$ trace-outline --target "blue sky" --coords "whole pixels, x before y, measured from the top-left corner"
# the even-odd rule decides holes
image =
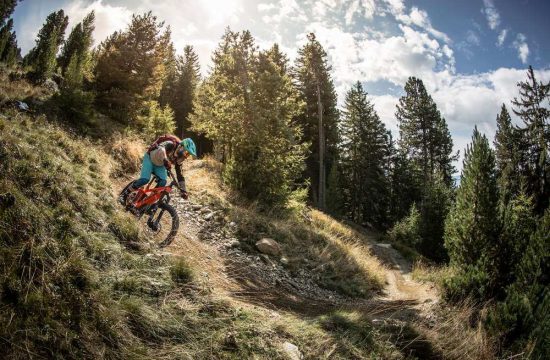
[[[150,10],[171,27],[175,46],[180,52],[187,43],[193,45],[200,56],[203,74],[207,75],[212,51],[216,46],[226,26],[236,30],[250,29],[262,49],[277,41],[291,59],[295,58],[297,49],[305,43],[307,33],[314,32],[329,54],[333,77],[340,101],[353,82],[361,81],[369,93],[378,113],[389,128],[396,133],[395,106],[408,76],[417,76],[423,80],[449,125],[457,150],[462,151],[468,142],[475,124],[492,139],[495,129],[495,118],[502,102],[510,106],[510,100],[517,95],[516,82],[524,79],[526,66],[533,65],[540,80],[550,81],[550,57],[549,26],[550,0],[477,0],[457,1],[425,0],[232,0],[25,0],[16,7],[14,18],[19,43],[24,54],[33,46],[36,35],[48,13],[63,7],[70,18],[69,29],[92,9],[96,11],[96,44],[114,31],[125,27],[133,13],[142,13]]]

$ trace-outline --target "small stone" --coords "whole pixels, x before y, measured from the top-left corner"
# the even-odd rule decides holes
[[[295,345],[289,342],[284,342],[282,346],[282,348],[283,352],[287,355],[290,360],[299,360],[303,359],[303,356],[299,350],[299,348]]]
[[[203,219],[208,221],[212,219],[214,215],[214,214],[215,213],[211,212],[205,215],[204,215]]]
[[[212,211],[207,207],[202,207],[204,208],[201,208],[199,212],[202,214],[209,213]]]
[[[283,256],[280,260],[281,264],[285,265],[285,266],[289,264],[289,262],[288,258],[287,258]]]
[[[236,227],[237,224],[233,221],[232,220],[229,224],[230,227]]]
[[[232,248],[240,247],[240,242],[236,239],[232,239],[228,244],[227,242],[227,247]]]
[[[281,253],[281,249],[279,244],[274,240],[270,238],[264,238],[260,240],[255,244],[258,250],[263,253],[266,254],[274,256],[279,256]]]
[[[226,334],[224,341],[224,346],[229,349],[238,349],[239,346],[238,345],[237,338],[235,334],[236,333],[229,332],[231,333]]]

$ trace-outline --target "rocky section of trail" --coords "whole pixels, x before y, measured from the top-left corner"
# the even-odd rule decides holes
[[[185,236],[190,236],[215,248],[230,268],[239,270],[239,275],[253,278],[257,284],[290,292],[303,298],[330,302],[336,305],[354,303],[359,303],[358,299],[352,299],[330,290],[322,287],[317,284],[318,275],[310,269],[302,268],[292,271],[287,266],[285,256],[271,256],[258,252],[248,252],[243,249],[243,240],[238,238],[237,233],[239,224],[226,220],[223,210],[212,206],[177,199],[175,205],[178,211],[182,225],[181,231],[185,232]],[[411,278],[412,268],[411,263],[389,244],[372,243],[372,251],[389,267],[386,277],[387,284],[381,296],[376,299],[382,301],[414,301],[418,308],[427,308],[437,303],[439,297],[433,285],[419,283]]]
[[[184,241],[183,238],[190,237],[205,243],[213,247],[225,261],[226,270],[235,278],[248,285],[243,288],[241,294],[245,296],[253,297],[256,292],[265,292],[289,293],[301,298],[330,303],[337,305],[351,300],[336,292],[320,287],[316,282],[319,276],[309,269],[303,268],[293,271],[287,268],[287,259],[283,256],[269,256],[258,251],[254,252],[248,252],[243,249],[243,240],[237,237],[238,224],[234,222],[229,222],[225,219],[222,209],[217,209],[210,205],[204,205],[180,200],[176,200],[175,206],[180,216],[181,231],[186,233],[184,237],[178,237],[177,241]]]
[[[313,269],[303,268],[294,271],[288,267],[283,256],[269,256],[258,251],[255,245],[258,239],[248,240],[238,238],[238,224],[226,218],[223,210],[213,206],[176,200],[175,205],[180,216],[182,236],[177,237],[173,250],[185,248],[185,241],[190,239],[202,243],[211,253],[200,255],[219,263],[218,270],[227,282],[220,287],[237,300],[275,310],[274,315],[278,316],[277,310],[291,311],[305,317],[328,314],[336,310],[359,312],[370,318],[372,325],[380,331],[385,340],[397,346],[403,354],[420,358],[439,359],[443,357],[433,346],[423,332],[433,329],[438,320],[434,310],[438,301],[438,296],[433,286],[415,281],[411,278],[412,265],[388,244],[371,244],[372,252],[389,267],[386,276],[386,285],[383,292],[369,299],[351,298],[322,287],[316,282],[318,276]]]

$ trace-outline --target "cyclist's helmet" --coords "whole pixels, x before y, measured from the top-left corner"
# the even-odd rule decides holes
[[[186,151],[191,155],[196,158],[197,157],[196,148],[194,141],[190,138],[186,138],[181,141],[182,148],[183,146],[184,151]]]

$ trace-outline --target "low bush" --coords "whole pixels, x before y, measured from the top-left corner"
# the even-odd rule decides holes
[[[393,227],[388,233],[389,240],[392,242],[405,244],[409,246],[414,248],[421,242],[420,231],[420,220],[421,222],[420,214],[415,204],[411,207],[409,215],[400,221],[396,223]]]
[[[188,283],[193,280],[193,270],[187,262],[183,257],[177,257],[173,262],[170,268],[170,273],[173,281],[179,284],[184,284]]]

